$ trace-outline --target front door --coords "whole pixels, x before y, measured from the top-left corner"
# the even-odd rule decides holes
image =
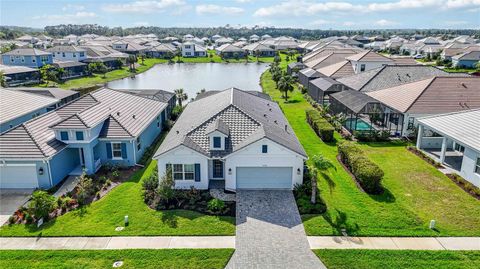
[[[224,178],[223,163],[221,160],[213,160],[213,178]]]

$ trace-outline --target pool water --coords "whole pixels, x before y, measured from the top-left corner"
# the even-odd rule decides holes
[[[356,128],[355,130],[359,131],[363,131],[373,129],[370,124],[365,121],[361,119],[357,119],[357,123]],[[355,127],[355,119],[347,119],[344,126],[348,128],[350,128],[350,123],[352,124],[352,128]]]

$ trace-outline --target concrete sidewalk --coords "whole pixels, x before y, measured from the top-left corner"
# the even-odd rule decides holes
[[[308,239],[311,249],[381,249],[404,250],[480,250],[480,237],[355,237],[333,236],[309,236]]]
[[[0,249],[26,249],[30,250],[63,249],[74,249],[78,250],[95,249],[162,249],[185,248],[235,248],[235,236],[142,236],[133,236],[131,237],[38,237],[0,237]]]

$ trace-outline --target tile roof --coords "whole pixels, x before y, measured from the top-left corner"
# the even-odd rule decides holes
[[[341,62],[342,62],[349,56],[353,55],[352,53],[348,52],[335,52],[335,51],[328,54],[323,57],[317,58],[313,60],[306,62],[305,65],[311,68],[316,69],[317,69]]]
[[[452,56],[452,59],[461,60],[467,60],[476,61],[480,61],[480,50],[476,50],[478,51],[472,51],[463,53],[458,55]]]
[[[254,43],[244,46],[243,49],[249,51],[273,51],[275,50],[271,48],[260,43],[256,42],[257,43]]]
[[[480,152],[480,123],[480,109],[474,109],[454,113],[432,116],[418,119],[420,123],[431,128],[436,132],[456,140],[462,144]]]
[[[22,73],[31,72],[39,72],[39,70],[38,69],[22,66],[13,66],[1,65],[0,63],[0,70],[3,74],[7,75],[12,74]]]
[[[323,91],[327,91],[328,89],[334,85],[342,84],[333,79],[328,77],[322,77],[320,78],[314,79],[309,81],[309,83],[313,85],[319,89]]]
[[[353,67],[350,61],[345,60],[328,66],[326,66],[317,70],[318,71],[323,74],[327,76],[335,79],[343,77],[350,76],[355,74]]]
[[[224,44],[216,48],[217,51],[224,52],[241,52],[245,51],[241,48],[235,46],[231,44]]]
[[[51,53],[50,52],[46,52],[35,48],[20,48],[1,54],[4,55],[9,55],[7,56],[13,55],[11,56],[18,55],[23,55],[27,56],[32,55],[40,56],[45,55],[51,55]]]
[[[142,97],[151,99],[162,102],[167,103],[173,98],[175,97],[175,93],[157,89],[137,89],[135,90],[120,90],[118,91],[126,92],[131,94],[140,96]]]
[[[376,62],[393,62],[391,59],[375,52],[368,50],[369,51],[362,52],[351,56],[346,58],[347,60],[354,61]]]
[[[103,124],[102,131],[102,137],[113,138],[118,138],[116,135],[135,137],[139,135],[157,116],[168,105],[164,103],[126,93],[105,88],[103,88],[85,95],[60,108],[40,116],[25,123],[0,135],[0,158],[11,159],[38,158],[39,156],[50,157],[67,146],[62,142],[55,138],[54,130],[50,127],[57,125],[66,128],[75,128],[82,124],[89,127],[93,127],[99,124]],[[26,152],[10,150],[15,146],[10,141],[22,139],[21,143],[28,145],[37,145],[37,148],[31,147]],[[123,128],[125,131],[118,130]],[[106,125],[104,121],[108,121]],[[25,132],[28,136],[24,136]]]
[[[21,91],[53,98],[61,100],[62,99],[75,95],[79,94],[78,92],[71,90],[62,89],[58,88],[46,88],[30,87],[32,88],[26,87],[17,87],[13,88],[10,88],[19,91]]]
[[[44,51],[51,52],[83,52],[87,51],[83,48],[71,45],[61,45],[59,46],[55,46],[47,49]]]
[[[59,68],[66,68],[80,66],[86,66],[88,65],[82,62],[74,61],[60,61],[54,60],[53,65]]]
[[[272,101],[235,88],[232,88],[198,99],[188,104],[154,156],[163,154],[178,146],[183,145],[209,157],[220,157],[225,156],[263,138],[267,138],[301,155],[306,157],[306,154],[285,117],[277,104]],[[206,133],[212,129],[212,124],[223,129],[228,127],[229,133],[225,151],[210,151],[208,137]]]
[[[60,101],[54,98],[43,96],[21,91],[2,88],[0,88],[0,124],[2,124],[16,118],[20,117],[37,110],[43,108],[48,107]]]

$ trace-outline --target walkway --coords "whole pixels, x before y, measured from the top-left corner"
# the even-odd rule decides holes
[[[57,249],[74,249],[78,250],[95,249],[162,249],[185,248],[193,249],[196,248],[235,248],[235,236],[134,236],[130,237],[38,237],[0,237],[0,249],[23,249],[34,250]]]
[[[237,206],[236,249],[234,254],[226,268],[232,269],[247,268],[326,268],[310,249],[308,242],[293,195],[291,191],[237,191]]]
[[[332,236],[309,236],[308,239],[311,249],[381,249],[404,250],[480,250],[480,237],[354,237]]]

